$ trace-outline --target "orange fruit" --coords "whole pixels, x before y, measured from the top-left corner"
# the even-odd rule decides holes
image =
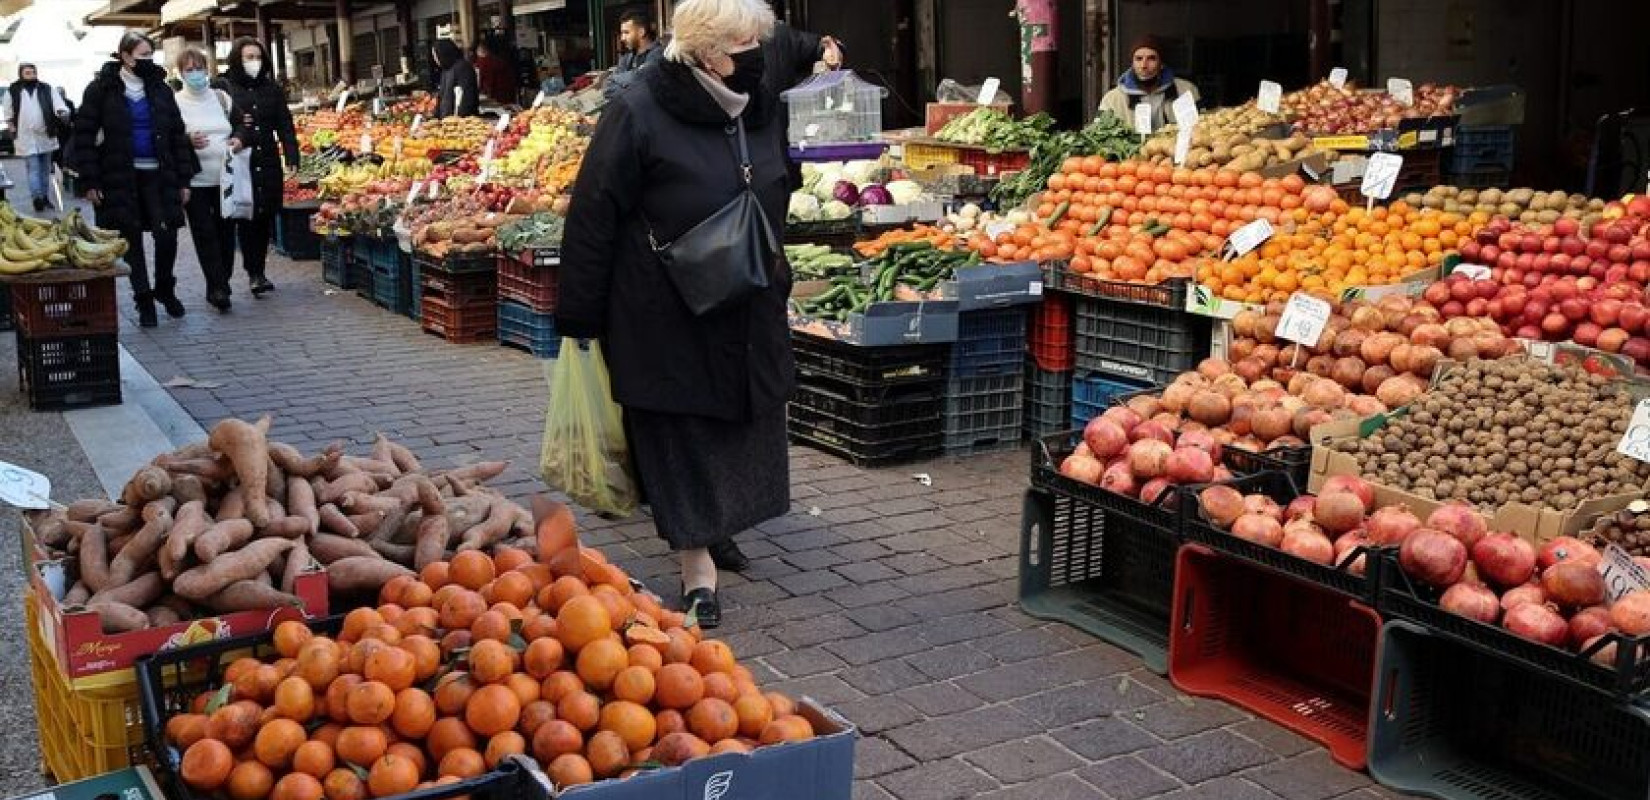
[[[582,731],[590,731],[598,725],[601,704],[599,699],[593,694],[583,690],[565,695],[557,704],[557,718],[570,722]]]
[[[526,750],[526,739],[522,734],[516,731],[505,731],[493,737],[488,743],[483,755],[487,769],[496,768],[506,756],[524,754]]]
[[[647,666],[628,666],[619,672],[614,678],[611,685],[611,694],[617,699],[645,705],[651,702],[656,689],[654,673]]]
[[[202,714],[191,713],[177,715],[168,720],[165,729],[166,740],[179,748],[186,749],[195,742],[205,737],[207,728],[207,717]]]
[[[234,749],[238,749],[250,743],[257,732],[257,727],[260,713],[255,705],[237,702],[223,706],[208,717],[205,732],[207,738],[216,740]]]
[[[611,617],[602,602],[591,595],[580,595],[569,599],[557,612],[558,638],[567,649],[576,652],[591,642],[608,637],[612,631]]]
[[[567,601],[577,596],[589,595],[590,591],[584,582],[577,577],[569,576],[555,578],[546,591],[541,591],[539,603],[544,609],[557,614]]]
[[[700,673],[691,666],[681,663],[668,663],[659,670],[656,678],[655,703],[662,708],[685,710],[704,697],[704,680]]]
[[[450,583],[450,563],[446,561],[437,561],[427,564],[420,572],[420,582],[428,586],[433,590],[439,591],[443,587]]]
[[[259,660],[249,657],[243,657],[237,659],[226,668],[223,674],[223,682],[227,684],[233,684],[262,664]]]
[[[591,783],[595,778],[590,764],[583,756],[573,753],[556,756],[547,769],[548,775],[556,786],[562,788]]]
[[[812,738],[814,734],[811,724],[803,717],[792,714],[777,717],[765,727],[758,738],[759,742],[764,745],[793,741],[804,741]]]
[[[610,702],[602,707],[599,719],[599,727],[603,730],[610,730],[620,735],[629,749],[633,751],[652,744],[657,732],[657,723],[655,717],[646,707],[633,702],[620,700]]]
[[[508,676],[502,684],[516,694],[521,704],[525,705],[539,699],[541,692],[541,684],[531,676],[522,672],[515,672]]]
[[[708,755],[710,745],[691,733],[672,733],[660,738],[652,750],[652,759],[668,766],[676,766],[692,759]]]
[[[426,748],[432,757],[438,761],[453,749],[467,748],[474,749],[477,743],[475,735],[462,719],[455,717],[444,717],[437,720],[425,740]]]
[[[328,773],[323,780],[323,787],[326,800],[364,800],[367,796],[367,785],[349,768],[337,768]]]
[[[537,612],[537,616],[524,615],[524,621],[521,631],[522,637],[529,642],[532,642],[548,638],[554,638],[557,632],[557,623],[553,614],[544,612],[537,608],[530,609]]]
[[[461,713],[475,689],[475,683],[466,672],[459,671],[446,674],[438,683],[433,699],[440,714],[450,716]]]
[[[491,684],[501,682],[515,670],[516,653],[502,642],[494,640],[482,640],[474,643],[469,654],[470,673],[473,679],[483,684]]]
[[[324,789],[322,783],[309,774],[293,772],[281,777],[276,783],[269,796],[270,800],[320,800],[324,795]]]
[[[411,583],[400,594],[400,605],[409,610],[429,607],[434,593],[434,588],[420,581]]]
[[[338,675],[340,667],[340,660],[337,652],[330,641],[312,640],[301,645],[296,656],[295,675],[304,679],[316,691],[324,691]]]
[[[657,737],[661,738],[671,733],[688,732],[687,724],[683,713],[674,709],[665,709],[655,713]]]
[[[769,701],[775,718],[791,715],[796,712],[796,705],[794,701],[779,692],[764,692],[764,697]]]
[[[492,595],[495,603],[502,602],[521,608],[526,606],[534,599],[535,589],[532,579],[525,574],[513,570],[500,573],[493,583]]]
[[[352,642],[359,640],[368,627],[385,623],[383,617],[372,607],[363,607],[352,610],[346,615],[338,637],[341,641]]]
[[[631,644],[627,651],[629,663],[634,666],[642,666],[655,673],[663,666],[663,657],[660,650],[653,646],[643,643]],[[644,630],[653,630],[640,626],[632,626],[629,631]]]
[[[321,780],[336,767],[336,759],[332,747],[324,742],[312,740],[300,745],[294,752],[292,758],[292,767],[294,771],[307,773]]]
[[[334,746],[336,757],[343,762],[366,768],[383,755],[388,745],[388,739],[383,730],[377,726],[349,726],[340,731]]]
[[[428,759],[422,749],[417,745],[406,742],[397,742],[390,745],[386,751],[386,755],[392,754],[410,761],[414,763],[420,775],[426,774],[428,770]]]
[[[291,658],[296,658],[299,648],[314,637],[313,632],[302,622],[294,620],[288,620],[278,624],[273,633],[273,643],[277,651],[282,657]]]
[[[490,737],[514,728],[520,718],[521,704],[515,692],[505,686],[489,685],[477,690],[466,703],[465,720],[472,730],[482,737]]]
[[[730,739],[725,739],[711,746],[709,751],[709,755],[718,755],[731,752],[736,753],[748,753],[752,752],[752,746],[741,739],[735,738]]]
[[[450,577],[452,581],[470,590],[478,590],[496,577],[496,568],[491,558],[478,550],[471,550],[457,553],[450,562]]]
[[[473,641],[492,640],[502,642],[508,642],[512,634],[510,619],[502,612],[489,609],[481,614],[470,626]]]
[[[392,716],[396,702],[395,694],[389,686],[381,682],[369,680],[358,684],[349,689],[346,699],[350,721],[358,724],[373,725],[384,722]]]
[[[585,689],[583,683],[576,673],[568,670],[560,670],[545,678],[541,684],[541,698],[554,703],[559,701],[568,694]]]
[[[186,749],[180,763],[180,776],[191,788],[208,792],[215,791],[226,782],[234,765],[234,757],[229,747],[223,742],[211,738],[199,740]]]
[[[534,757],[542,764],[548,763],[560,755],[580,752],[584,745],[584,738],[580,730],[567,721],[558,719],[543,723],[535,733],[532,739],[532,749]]]
[[[362,632],[361,641],[375,640],[384,644],[393,645],[399,644],[403,634],[390,621],[370,626]],[[387,606],[384,609],[399,609],[399,607]]]
[[[480,595],[472,591],[460,589],[451,594],[438,605],[440,626],[449,630],[463,629],[468,630],[472,623],[487,610],[487,604]]]
[[[260,663],[258,666],[242,673],[234,682],[236,699],[253,701],[262,704],[269,699],[281,677],[274,666]]]
[[[496,572],[501,576],[519,568],[533,563],[533,555],[520,548],[500,546],[494,549],[492,557]]]
[[[438,764],[437,771],[438,776],[455,776],[463,779],[477,776],[483,773],[487,768],[484,757],[474,749],[468,748],[457,748],[447,752]]]
[[[739,730],[739,718],[732,705],[725,701],[714,697],[706,697],[693,705],[685,715],[690,731],[708,743],[712,744],[737,735]]]
[[[337,740],[344,727],[336,722],[328,721],[312,730],[309,738],[313,741],[322,742],[335,749]]]
[[[687,631],[679,627],[673,627],[665,632],[671,642],[661,650],[665,664],[687,664],[691,659],[695,642]],[[666,612],[672,614],[676,612]]]
[[[516,730],[529,739],[534,735],[539,727],[556,718],[555,704],[544,700],[537,700],[524,705]]]
[[[405,591],[406,587],[416,582],[416,578],[411,575],[405,574],[395,576],[381,586],[378,601],[380,605],[401,603],[400,596]]]
[[[733,679],[727,672],[712,672],[703,675],[704,687],[704,696],[708,698],[716,698],[730,703],[738,697],[740,693]]]
[[[307,722],[314,716],[316,708],[314,690],[303,677],[292,676],[282,680],[277,686],[274,695],[274,707],[281,716],[300,722]]]
[[[262,800],[268,796],[275,783],[274,775],[268,767],[257,761],[243,761],[236,764],[229,774],[225,787],[231,800]]]
[[[420,683],[434,676],[439,671],[442,661],[440,645],[426,635],[414,634],[404,638],[399,646],[413,658],[413,683]]]
[[[576,671],[587,687],[598,690],[606,690],[611,686],[618,673],[628,666],[628,655],[624,645],[614,638],[604,638],[589,643],[579,651],[576,660]]]
[[[622,737],[614,731],[602,730],[591,737],[585,752],[595,777],[603,779],[615,776],[629,765],[631,754]]]
[[[416,678],[416,663],[413,655],[400,647],[387,647],[374,651],[367,659],[363,673],[367,680],[384,684],[392,691],[397,692],[412,686]]]
[[[635,616],[634,606],[611,587],[604,584],[596,587],[592,594],[604,607],[607,611],[612,629],[616,631],[622,629],[625,624]]]
[[[259,761],[272,768],[284,769],[290,765],[293,754],[307,739],[307,734],[302,725],[290,719],[281,718],[271,721],[260,729],[254,741],[254,754]]]
[[[412,791],[420,783],[421,776],[416,764],[410,760],[393,754],[386,754],[372,764],[367,781],[369,791],[376,797],[390,797]]]
[[[390,647],[387,643],[375,638],[364,638],[351,645],[345,661],[345,673],[359,675],[364,674],[366,663],[373,653],[378,650]]]
[[[759,694],[744,694],[733,702],[733,708],[739,720],[738,735],[754,739],[760,736],[762,730],[774,717],[773,707],[766,697]]]
[[[564,658],[565,650],[559,640],[552,638],[542,638],[531,641],[523,655],[523,667],[528,674],[542,681],[561,667]]]
[[[459,650],[470,647],[472,636],[467,629],[450,630],[438,641],[444,659],[452,659],[457,655]]]
[[[436,709],[434,701],[427,693],[420,689],[413,687],[404,689],[397,693],[395,700],[395,706],[390,719],[391,728],[399,735],[409,739],[421,739],[428,733],[436,718]]]

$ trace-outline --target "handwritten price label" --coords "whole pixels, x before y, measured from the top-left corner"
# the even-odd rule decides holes
[[[420,113],[415,115],[409,129],[409,136],[416,136],[422,124],[423,118],[422,114]]]
[[[405,204],[411,205],[418,194],[424,187],[424,180],[415,180],[412,184],[406,197]]]
[[[1263,112],[1276,114],[1280,112],[1282,85],[1274,81],[1262,80],[1259,85],[1257,96],[1257,106]]]
[[[1278,323],[1276,336],[1303,345],[1311,346],[1317,343],[1332,314],[1332,309],[1328,302],[1304,293],[1297,292],[1291,296]]]
[[[0,500],[15,507],[36,510],[49,508],[51,504],[49,497],[51,488],[50,481],[42,474],[4,462],[0,462]]]
[[[347,105],[351,92],[350,90],[345,90],[339,97],[335,106],[335,113],[342,113]]]
[[[1152,132],[1152,109],[1149,103],[1143,102],[1135,106],[1133,114],[1134,129],[1140,136],[1149,136]]]
[[[1348,70],[1343,67],[1336,67],[1331,70],[1328,79],[1330,84],[1337,89],[1343,89],[1349,76]]]
[[[1387,91],[1399,104],[1411,108],[1414,104],[1413,84],[1408,79],[1400,78],[1389,78],[1387,82]]]
[[[1606,546],[1604,554],[1598,566],[1598,570],[1604,578],[1609,598],[1614,601],[1629,593],[1639,590],[1650,589],[1650,572],[1633,560],[1632,556],[1622,548],[1612,543]]]
[[[995,99],[1001,83],[999,79],[994,77],[989,77],[983,83],[977,99],[977,105],[990,105]]]
[[[1253,250],[1273,236],[1275,232],[1273,227],[1268,220],[1261,218],[1247,224],[1230,234],[1228,244],[1236,256],[1242,256]]]
[[[511,120],[511,114],[505,111],[500,117],[495,128],[495,132],[502,133],[506,131]]]
[[[1460,274],[1472,280],[1489,280],[1492,276],[1491,270],[1488,266],[1476,264],[1464,263],[1460,263],[1453,269],[1452,274]]]
[[[1368,198],[1385,199],[1391,195],[1403,163],[1403,156],[1391,153],[1375,153],[1370,156],[1361,183],[1360,190]]]
[[[1626,432],[1616,448],[1619,453],[1644,462],[1650,462],[1650,398],[1646,398],[1636,404]]]

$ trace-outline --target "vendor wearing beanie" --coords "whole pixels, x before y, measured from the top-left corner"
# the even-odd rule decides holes
[[[1174,121],[1172,105],[1180,95],[1189,95],[1195,99],[1199,96],[1195,85],[1187,80],[1176,78],[1171,70],[1162,63],[1162,46],[1154,36],[1144,36],[1131,49],[1133,66],[1119,77],[1115,87],[1108,91],[1100,103],[1100,110],[1111,112],[1132,129],[1136,106],[1145,103],[1151,108],[1152,131],[1155,131]]]

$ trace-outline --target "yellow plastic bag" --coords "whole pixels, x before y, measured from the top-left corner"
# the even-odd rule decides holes
[[[576,503],[596,512],[622,517],[630,516],[637,508],[638,496],[622,422],[622,409],[611,399],[608,373],[598,345],[593,340],[582,345],[578,340],[563,338],[557,360],[546,367],[550,390],[541,454],[541,475],[546,485],[561,490]]]

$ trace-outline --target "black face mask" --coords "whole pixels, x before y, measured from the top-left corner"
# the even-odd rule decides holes
[[[744,52],[729,54],[734,66],[733,74],[724,78],[725,85],[732,91],[744,94],[752,94],[760,88],[765,68],[765,62],[762,47],[758,46]]]

